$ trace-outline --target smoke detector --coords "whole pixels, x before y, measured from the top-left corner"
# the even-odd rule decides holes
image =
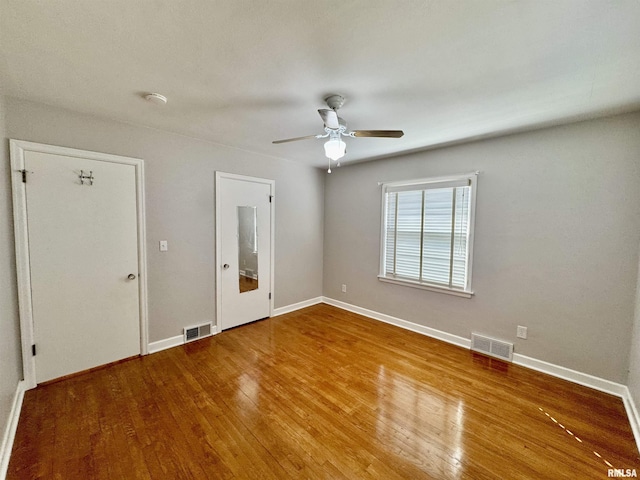
[[[167,102],[167,98],[164,96],[158,93],[150,93],[144,96],[145,100],[157,105],[165,105]]]

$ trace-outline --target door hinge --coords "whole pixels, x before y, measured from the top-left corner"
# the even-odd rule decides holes
[[[23,169],[18,171],[22,174],[22,183],[27,183],[27,173],[28,173],[26,169]]]
[[[36,356],[36,346],[34,343],[32,346],[32,356]]]
[[[270,293],[269,292],[268,298],[271,299],[272,298],[272,294]]]
[[[273,195],[269,195],[269,203],[273,203],[272,202],[274,196]]]

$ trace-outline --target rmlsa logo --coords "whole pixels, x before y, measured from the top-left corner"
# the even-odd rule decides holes
[[[637,474],[636,469],[608,469],[608,477],[619,478],[637,478]]]

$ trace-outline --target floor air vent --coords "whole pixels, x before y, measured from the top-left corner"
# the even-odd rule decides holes
[[[208,323],[191,327],[184,327],[184,341],[185,343],[199,339],[208,336],[212,335],[212,323],[210,322]]]
[[[513,357],[513,344],[488,337],[483,336],[476,334],[472,334],[471,343],[471,350],[504,360],[511,362]]]

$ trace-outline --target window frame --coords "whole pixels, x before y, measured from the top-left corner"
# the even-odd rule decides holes
[[[378,280],[384,282],[467,298],[471,298],[474,294],[472,287],[473,253],[475,226],[475,214],[477,190],[477,179],[479,172],[471,172],[473,173],[415,179],[402,181],[380,182],[381,190],[381,216],[379,269]],[[387,193],[390,188],[407,187],[415,187],[415,190],[421,190],[423,186],[428,185],[432,188],[438,188],[436,184],[442,184],[444,189],[447,183],[464,181],[468,180],[471,193],[469,211],[469,224],[466,285],[463,289],[427,282],[413,281],[408,279],[388,277],[385,273],[387,218]]]

